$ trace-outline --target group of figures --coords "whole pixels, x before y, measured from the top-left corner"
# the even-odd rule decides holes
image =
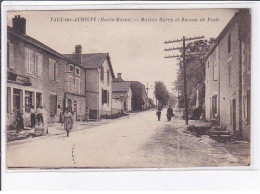
[[[58,104],[58,109],[57,114],[59,118],[59,123],[61,123],[61,125],[64,125],[64,129],[67,133],[67,137],[69,137],[69,134],[73,127],[73,113],[70,107],[65,108],[64,111]],[[38,106],[36,110],[35,110],[34,106],[31,106],[30,111],[30,127],[33,129],[40,128],[44,128],[44,119],[43,112],[44,114],[43,106]],[[15,126],[16,128],[17,133],[24,129],[24,119],[22,111],[21,111],[18,109],[17,109],[15,118],[16,124]],[[87,107],[86,120],[87,122],[89,119],[89,110]]]
[[[31,128],[39,127],[40,126],[44,126],[43,112],[43,108],[42,106],[38,106],[36,110],[35,110],[34,106],[31,106],[30,110],[31,118]],[[22,111],[18,108],[16,112],[15,119],[16,125],[16,129],[17,133],[24,129],[24,119]]]
[[[169,104],[169,106],[167,110],[167,114],[166,114],[168,122],[170,122],[172,117],[176,116],[175,115],[173,112],[173,110]],[[160,105],[159,105],[157,109],[156,114],[158,118],[158,121],[162,120],[161,119],[161,112],[163,107]]]

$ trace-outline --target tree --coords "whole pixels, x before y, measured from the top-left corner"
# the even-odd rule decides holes
[[[163,82],[157,81],[155,83],[155,97],[159,102],[159,104],[163,105],[167,105],[168,103],[169,97],[169,93],[167,89],[166,88],[166,87]]]
[[[172,94],[170,94],[169,97],[169,103],[167,103],[173,107],[175,107],[177,103],[177,99],[176,95]]]
[[[186,54],[199,53],[201,54],[199,55],[188,56],[186,59],[186,68],[187,90],[187,96],[190,107],[191,106],[196,104],[197,92],[198,88],[199,89],[200,101],[200,105],[204,104],[205,95],[201,94],[201,92],[205,91],[204,80],[205,82],[205,67],[203,63],[204,60],[208,53],[210,49],[215,43],[215,39],[211,38],[208,42],[208,40],[200,40],[189,43],[186,47]],[[183,101],[184,103],[183,94],[184,94],[183,87],[184,76],[183,75],[183,63],[181,58],[178,58],[178,63],[179,69],[177,73],[177,79],[175,83],[174,81],[175,89],[180,91],[179,101],[181,107],[184,107]]]

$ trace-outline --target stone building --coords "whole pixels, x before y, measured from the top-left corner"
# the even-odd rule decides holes
[[[86,103],[89,108],[90,112],[90,119],[97,119],[103,116],[112,114],[112,81],[114,77],[114,74],[109,54],[107,53],[101,53],[83,54],[76,51],[74,55],[72,54],[64,54],[68,57],[77,62],[77,53],[81,60],[80,63],[86,70],[86,99],[87,99]]]
[[[124,81],[121,77],[121,73],[118,73],[118,77],[113,80],[112,85],[112,111],[114,115],[114,113],[123,112],[128,112],[132,110],[132,93],[131,82],[127,81]]]
[[[209,53],[205,61],[206,71],[205,84],[206,88],[205,97],[205,103],[206,119],[209,120],[213,119],[217,120],[219,124],[226,128],[235,136],[241,136],[250,139],[250,128],[251,86],[250,82],[251,78],[251,49],[251,17],[248,9],[242,9],[235,14],[216,39],[216,43]]]
[[[58,105],[63,106],[65,98],[66,86],[65,70],[68,65],[78,67],[82,73],[82,79],[84,79],[84,71],[82,67],[69,59],[35,39],[26,34],[26,19],[21,17],[19,15],[12,19],[13,27],[7,26],[7,126],[14,126],[15,118],[15,114],[18,109],[23,112],[25,126],[30,126],[30,110],[31,106],[37,107],[41,105],[44,107],[44,118],[45,122],[54,122],[58,120],[57,109]],[[85,95],[85,91],[81,90],[81,94]],[[86,84],[81,79],[79,83]],[[85,103],[85,96],[83,101],[83,97],[81,102]]]

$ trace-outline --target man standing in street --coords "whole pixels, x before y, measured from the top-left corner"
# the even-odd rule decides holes
[[[169,106],[167,110],[167,118],[168,122],[171,121],[171,117],[175,114],[173,114],[173,110],[169,104]]]
[[[159,105],[157,109],[156,114],[158,118],[158,121],[160,121],[161,115],[162,107]]]

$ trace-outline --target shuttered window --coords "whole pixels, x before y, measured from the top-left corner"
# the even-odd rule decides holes
[[[101,70],[101,81],[104,81],[104,67],[102,65]]]
[[[102,101],[103,105],[105,102],[106,104],[108,99],[107,94],[107,90],[103,90],[102,88]]]
[[[42,75],[43,58],[43,55],[39,53],[35,52],[35,75],[39,77],[43,76]]]
[[[75,78],[75,92],[79,94],[80,94],[80,79],[79,78]]]
[[[55,116],[57,112],[57,95],[50,95],[50,116]]]
[[[34,73],[33,72],[34,62],[34,58],[33,51],[31,49],[25,48],[25,60],[26,72],[30,74]]]
[[[14,66],[14,45],[10,43],[8,43],[8,59],[7,57],[8,61],[8,66],[9,68],[13,68]]]
[[[57,80],[58,72],[58,66],[55,60],[49,58],[49,80],[51,81],[55,81]]]

